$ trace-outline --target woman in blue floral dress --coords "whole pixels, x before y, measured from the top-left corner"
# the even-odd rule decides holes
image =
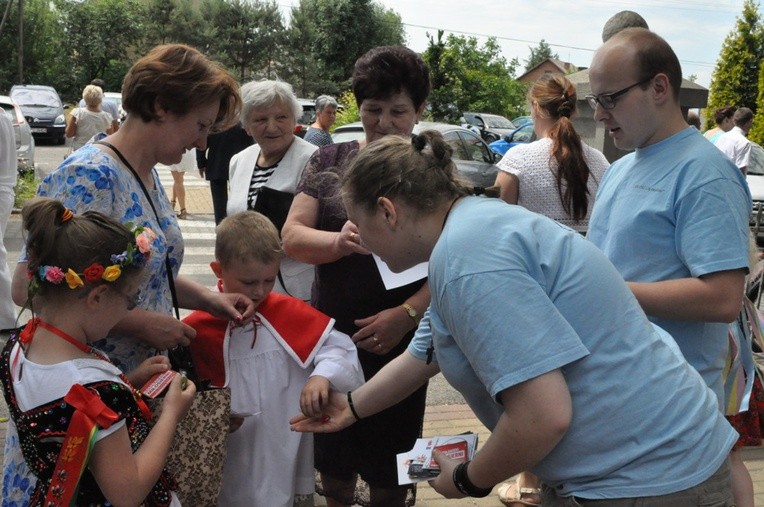
[[[254,314],[254,304],[243,295],[218,293],[177,274],[183,259],[183,240],[175,215],[154,166],[157,162],[169,165],[179,162],[187,149],[206,149],[207,137],[211,130],[223,130],[236,123],[241,105],[236,81],[224,70],[193,48],[178,44],[157,46],[129,70],[123,82],[123,107],[128,115],[122,127],[112,136],[96,136],[97,141],[84,146],[65,159],[58,169],[46,177],[38,189],[39,195],[58,199],[76,213],[92,210],[101,211],[122,222],[151,228],[157,235],[152,246],[154,252],[146,270],[148,274],[141,288],[139,306],[116,326],[108,337],[92,344],[105,352],[121,370],[129,371],[147,358],[161,351],[188,344],[195,334],[194,330],[172,317],[173,303],[166,265],[171,267],[179,307],[191,309],[200,309],[240,323],[250,320]],[[27,505],[36,481],[23,460],[15,427],[9,422],[4,452],[2,506]],[[20,305],[27,303],[26,261],[17,265],[13,285],[13,300]]]

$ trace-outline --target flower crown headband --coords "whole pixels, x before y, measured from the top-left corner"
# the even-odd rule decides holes
[[[58,286],[65,280],[70,289],[84,288],[85,282],[96,282],[102,280],[108,282],[115,282],[121,275],[124,267],[142,267],[150,257],[152,241],[156,238],[156,234],[148,227],[139,226],[132,229],[135,238],[135,244],[128,244],[126,250],[119,254],[113,254],[110,258],[112,265],[104,266],[99,263],[93,263],[79,273],[70,268],[64,269],[58,266],[42,265],[35,271],[31,270],[28,273],[32,290],[40,282],[47,282]],[[62,214],[61,220],[64,224],[74,215],[67,207]],[[132,224],[128,223],[127,227],[132,228]]]

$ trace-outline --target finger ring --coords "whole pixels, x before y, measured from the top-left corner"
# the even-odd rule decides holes
[[[381,349],[383,348],[383,345],[380,343],[379,344],[378,342],[377,347]]]
[[[376,335],[373,335],[372,338],[373,339],[375,343],[379,343],[379,341]]]

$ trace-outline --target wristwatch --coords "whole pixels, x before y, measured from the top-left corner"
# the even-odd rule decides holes
[[[401,306],[406,312],[414,321],[417,328],[421,320],[421,318],[415,308],[411,305],[407,303],[403,303]]]

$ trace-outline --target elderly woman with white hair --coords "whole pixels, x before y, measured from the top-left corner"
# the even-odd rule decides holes
[[[302,108],[295,96],[291,85],[282,81],[264,80],[244,84],[241,88],[242,107],[241,125],[257,143],[235,155],[231,160],[229,170],[230,192],[227,208],[227,215],[246,210],[255,210],[264,214],[274,222],[280,232],[297,185],[308,160],[318,147],[294,135],[297,118],[302,114]],[[313,278],[314,266],[284,257],[274,291],[309,301]]]
[[[333,143],[329,130],[335,121],[337,110],[339,106],[337,102],[333,97],[326,95],[321,95],[315,100],[316,116],[316,120],[308,129],[305,135],[304,139],[309,142],[318,146],[325,146]]]

